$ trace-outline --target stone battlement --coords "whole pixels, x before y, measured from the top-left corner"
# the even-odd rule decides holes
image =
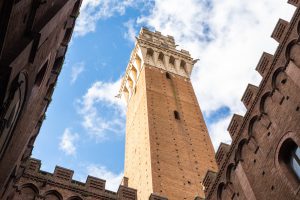
[[[71,183],[71,187],[72,185],[78,187],[79,187],[90,190],[94,190],[104,191],[106,182],[105,180],[97,178],[92,176],[88,176],[85,183],[72,179],[73,177],[74,171],[60,166],[56,166],[54,170],[54,173],[51,173],[40,170],[41,165],[41,161],[37,159],[33,158],[29,158],[27,162],[27,166],[25,172],[27,174],[34,174],[41,178],[49,180],[54,180],[58,182],[67,182]]]
[[[56,166],[53,173],[51,173],[40,170],[41,165],[41,161],[37,159],[33,158],[29,158],[26,164],[24,174],[22,178],[28,179],[35,180],[34,185],[44,188],[47,186],[55,187],[59,187],[63,186],[63,187],[80,194],[84,196],[93,196],[97,199],[99,197],[106,197],[112,199],[129,199],[136,200],[136,190],[134,189],[128,188],[124,180],[128,179],[125,177],[117,192],[110,191],[105,189],[106,181],[102,179],[91,176],[88,176],[85,183],[73,179],[74,171],[60,166]],[[22,188],[22,182],[21,180],[19,187]]]

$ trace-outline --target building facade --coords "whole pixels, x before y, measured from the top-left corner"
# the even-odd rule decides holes
[[[26,166],[26,162],[31,154],[34,142],[43,121],[45,117],[45,113],[51,100],[52,93],[55,87],[56,81],[64,61],[64,57],[71,37],[76,19],[79,13],[79,8],[81,4],[81,0],[53,0],[49,1],[41,0],[0,0],[0,111],[0,199],[7,199],[7,195],[15,190],[12,188],[23,173]]]
[[[120,91],[127,102],[127,109],[125,157],[125,176],[128,177],[128,185],[138,190],[138,199],[142,200],[149,199],[150,196],[156,195],[170,199],[193,199],[196,197],[204,197],[203,187],[201,181],[208,169],[215,171],[218,169],[214,158],[214,150],[200,109],[191,83],[190,76],[194,65],[196,61],[192,59],[188,51],[176,49],[176,45],[173,37],[169,36],[164,36],[159,32],[152,32],[144,28],[142,28],[131,56]]]
[[[204,180],[205,192],[207,200],[221,200],[242,199],[245,200],[278,199],[295,200],[300,199],[300,94],[300,21],[300,0],[289,0],[289,3],[297,7],[294,15],[289,23],[281,19],[277,23],[272,36],[279,44],[274,56],[264,52],[256,68],[256,69],[262,77],[262,81],[258,87],[249,84],[242,98],[242,101],[247,109],[245,116],[234,115],[229,125],[228,130],[232,138],[232,145],[221,144],[217,152],[216,157],[219,168],[219,173],[208,171]]]

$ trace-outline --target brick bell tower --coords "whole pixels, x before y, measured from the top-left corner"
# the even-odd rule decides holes
[[[120,92],[127,102],[126,142],[125,151],[125,177],[128,177],[128,186],[138,190],[138,200],[156,199],[155,196],[167,197],[170,200],[194,200],[195,196],[204,197],[203,187],[201,181],[204,177],[207,170],[217,171],[217,166],[215,160],[213,147],[190,80],[190,76],[194,65],[196,61],[192,59],[188,51],[176,49],[174,38],[170,36],[164,36],[159,32],[152,32],[144,28],[142,28],[138,37],[123,79]]]

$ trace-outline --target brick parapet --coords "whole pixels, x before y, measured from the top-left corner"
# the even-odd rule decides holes
[[[41,165],[41,161],[33,158],[29,158],[27,162],[25,167],[25,171],[17,185],[19,191],[23,187],[22,185],[34,184],[41,189],[48,187],[47,190],[52,190],[58,187],[64,198],[66,193],[73,193],[74,195],[81,196],[84,200],[85,196],[88,199],[100,199],[133,200],[137,200],[137,194],[136,190],[120,184],[118,191],[115,192],[105,189],[105,180],[97,178],[92,176],[88,176],[86,182],[77,181],[73,179],[73,170],[72,170],[58,166],[55,167],[54,173],[51,173],[40,170]],[[70,192],[63,192],[68,191]]]

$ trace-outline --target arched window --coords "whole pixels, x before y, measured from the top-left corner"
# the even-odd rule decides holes
[[[153,49],[149,48],[148,47],[146,55],[152,57],[154,52]]]
[[[171,65],[175,65],[175,58],[172,56],[170,56],[169,62]]]
[[[185,71],[186,71],[185,66],[186,68],[186,62],[183,60],[181,60],[180,64],[180,68],[184,70]]]
[[[161,52],[160,51],[158,58],[159,61],[163,62],[164,58],[164,54]]]
[[[290,180],[300,183],[300,149],[298,145],[290,138],[283,142],[283,143],[280,149],[279,154],[279,162],[282,167],[284,172],[289,179]]]

